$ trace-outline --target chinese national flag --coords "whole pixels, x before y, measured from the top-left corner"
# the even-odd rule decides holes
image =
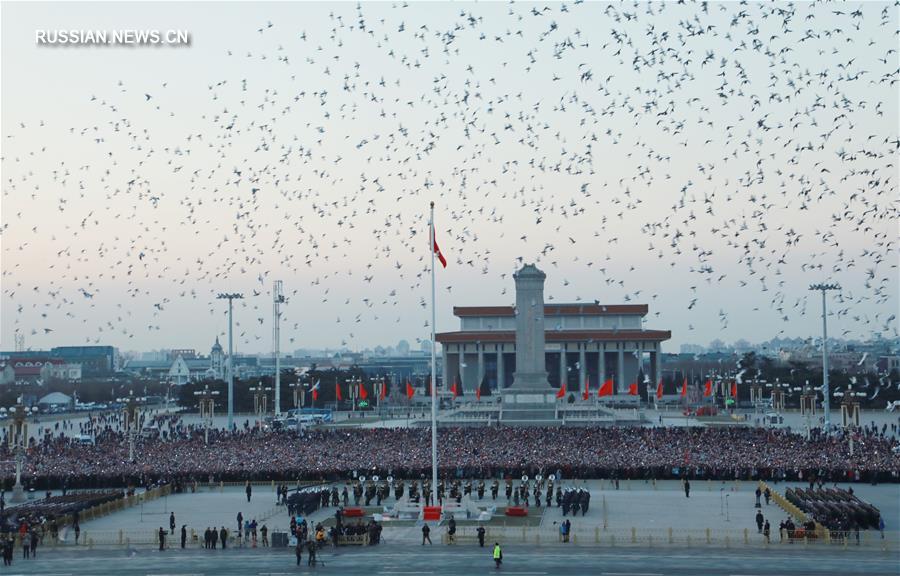
[[[481,389],[482,385],[480,383],[476,388],[475,392],[476,400],[479,401],[480,401],[481,393]]]
[[[459,395],[458,385],[456,381],[455,380],[451,386],[451,391],[453,395],[453,398],[456,399]]]
[[[687,396],[687,380],[688,379],[684,378],[683,385],[683,386],[680,394],[682,398]]]
[[[704,397],[710,397],[712,394],[712,384],[711,380],[708,379],[705,383],[704,393]]]
[[[609,396],[613,395],[614,392],[613,387],[613,380],[608,378],[598,390],[598,397]]]
[[[440,249],[437,243],[435,238],[433,241],[433,250],[441,264],[443,268],[446,268],[447,262]]]
[[[656,394],[656,398],[658,399],[662,399],[663,395],[663,382],[664,381],[660,380],[657,387]]]
[[[415,393],[415,389],[409,381],[407,381],[406,386],[406,394],[408,398],[408,399],[412,399]]]
[[[731,394],[732,398],[737,398],[737,386],[736,382],[732,382],[731,389]]]
[[[636,383],[632,383],[629,385],[629,389],[628,394],[632,396],[637,396],[638,394],[638,384]]]
[[[312,391],[312,398],[314,402],[318,400],[318,388],[313,388]]]
[[[564,383],[559,389],[556,394],[556,399],[561,399],[565,397],[566,393],[566,387]]]
[[[379,397],[380,400],[384,400],[386,398],[387,392],[387,382],[383,381],[382,380],[382,384]]]
[[[359,383],[359,395],[360,399],[365,400],[368,398],[368,393],[363,383]]]
[[[589,378],[586,378],[585,383],[585,388],[583,394],[583,400],[588,400],[590,396],[589,387]]]
[[[338,382],[336,380],[336,389],[335,393],[337,402],[338,401],[342,401],[343,400],[340,386]]]

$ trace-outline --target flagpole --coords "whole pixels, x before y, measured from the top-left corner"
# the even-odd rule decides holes
[[[431,331],[431,397],[432,453],[432,482],[431,491],[436,497],[438,486],[437,436],[437,429],[436,418],[437,414],[436,391],[436,383],[435,320],[436,316],[435,309],[435,256],[434,203],[433,200],[430,204],[430,244],[429,248],[431,253],[431,302],[432,306]]]

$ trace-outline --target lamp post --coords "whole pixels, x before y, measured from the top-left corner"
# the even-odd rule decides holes
[[[215,402],[214,397],[219,395],[219,391],[210,391],[208,383],[203,390],[194,392],[194,396],[200,396],[199,405],[200,418],[204,421],[204,439],[206,444],[208,444],[208,433],[213,421]]]
[[[217,299],[228,299],[228,354],[226,367],[228,375],[228,391],[227,412],[228,418],[227,423],[229,432],[231,432],[233,425],[233,327],[233,299],[243,299],[243,295],[239,293],[221,293],[217,295]]]
[[[134,462],[134,453],[135,443],[139,422],[139,418],[137,398],[134,397],[133,390],[129,390],[129,396],[126,398],[118,398],[117,401],[125,404],[123,413],[126,433],[129,445],[129,461]]]
[[[25,461],[25,455],[28,439],[28,416],[37,412],[37,407],[28,407],[24,405],[20,395],[15,406],[8,409],[0,407],[0,414],[12,413],[12,420],[9,425],[7,438],[9,446],[14,452],[15,458],[15,483],[10,501],[14,503],[24,502],[26,498],[21,480],[21,476]]]
[[[272,387],[263,387],[261,383],[258,383],[256,387],[249,388],[250,391],[254,393],[254,412],[259,420],[263,420],[267,411],[267,393],[272,391]]]
[[[827,320],[826,297],[826,292],[833,290],[840,290],[840,285],[833,283],[818,283],[810,286],[808,290],[817,290],[821,292],[822,296],[822,309],[823,331],[822,351],[823,367],[823,395],[824,427],[827,434],[830,430],[830,399],[829,386],[828,363],[827,340]]]
[[[275,397],[274,410],[276,418],[281,415],[280,394],[280,321],[282,313],[279,305],[286,303],[286,300],[283,294],[282,284],[282,280],[277,280],[274,285],[273,294],[274,320],[274,345],[275,367]]]
[[[305,405],[305,384],[299,381],[289,384],[289,386],[292,390],[293,394],[293,403],[294,407],[298,409],[302,409]]]

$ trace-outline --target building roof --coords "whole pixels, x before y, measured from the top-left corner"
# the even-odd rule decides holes
[[[70,404],[72,399],[67,395],[63,393],[59,392],[55,392],[48,394],[39,399],[38,404],[65,405]]]
[[[655,330],[634,330],[621,329],[617,330],[545,330],[545,341],[550,342],[597,341],[663,341],[671,338],[671,331]],[[461,331],[457,332],[448,332],[436,334],[436,339],[438,343],[483,342],[515,342],[515,331]]]
[[[648,311],[648,304],[622,304],[612,305],[590,304],[576,304],[544,304],[544,311],[545,317],[557,316],[606,315],[646,315]],[[475,316],[506,316],[511,317],[515,315],[514,308],[510,306],[485,306],[467,307],[455,306],[452,311],[456,317]]]

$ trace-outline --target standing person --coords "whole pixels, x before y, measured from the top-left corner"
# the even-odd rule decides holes
[[[768,520],[766,520],[764,525],[763,532],[765,540],[767,544],[770,542],[770,524]]]
[[[237,530],[239,534],[241,533],[243,526],[243,516],[241,512],[238,512],[237,517],[237,523],[238,527]]]
[[[493,550],[493,559],[495,563],[495,569],[500,569],[502,562],[502,552],[501,548],[499,544],[495,542]]]
[[[484,547],[485,535],[485,528],[481,525],[479,525],[477,529],[477,534],[479,545],[482,549]]]
[[[761,501],[762,492],[761,490],[758,486],[755,491],[755,496],[756,500],[755,505],[756,509],[761,507]]]
[[[424,545],[426,541],[430,544],[432,544],[430,537],[430,528],[427,523],[423,524],[422,531],[422,545]]]
[[[26,534],[22,534],[21,540],[23,549],[23,558],[26,559],[30,558],[30,543],[27,532]]]
[[[76,522],[74,525],[75,539],[75,544],[78,545],[78,542],[80,534],[80,524]]]
[[[222,526],[219,532],[220,542],[221,540],[221,546],[223,550],[226,548],[227,539],[228,537],[228,533],[225,527],[223,526]]]
[[[310,541],[308,544],[308,559],[307,566],[316,566],[316,550],[317,546],[316,542]]]
[[[187,534],[186,528],[186,525],[182,525],[181,532],[181,547],[183,550],[186,546]]]
[[[767,506],[770,504],[771,494],[770,488],[766,487],[764,494],[765,502]]]
[[[455,543],[456,522],[452,515],[448,524],[448,543],[451,544]]]
[[[689,480],[685,477],[684,484],[684,490],[686,498],[689,498],[690,490],[690,484]]]
[[[304,548],[304,542],[301,538],[297,537],[295,547],[296,563],[297,567],[301,565],[303,546]]]
[[[260,530],[262,539],[262,545],[263,547],[267,547],[269,546],[268,535],[268,529],[267,527],[264,523]]]
[[[764,518],[761,512],[761,510],[758,510],[755,519],[758,529],[758,533],[762,533],[764,522]]]
[[[32,558],[36,558],[36,551],[39,539],[39,537],[36,531],[32,531],[30,534],[30,553]]]
[[[252,488],[250,483],[251,482],[247,481],[245,492],[246,492],[247,502],[250,503],[251,499],[252,492]]]
[[[163,527],[159,527],[158,535],[159,541],[159,551],[163,551],[165,546],[166,531],[165,531]]]
[[[172,512],[171,511],[169,520],[170,534],[174,535],[175,527],[176,529],[176,524],[174,512]]]

